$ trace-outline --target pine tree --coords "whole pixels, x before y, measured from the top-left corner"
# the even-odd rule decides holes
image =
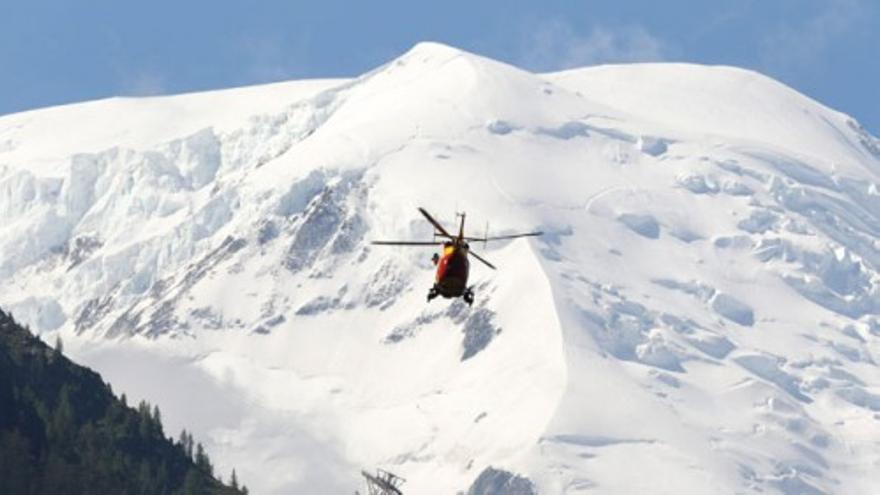
[[[154,478],[151,474],[150,466],[147,460],[145,459],[141,461],[138,476],[137,482],[141,489],[145,493],[154,492],[156,487],[152,486],[154,482]]]
[[[61,387],[58,400],[55,408],[52,414],[48,432],[50,439],[55,442],[64,449],[70,446],[75,433],[74,414],[70,399],[70,387],[66,384]]]
[[[55,357],[61,356],[63,353],[63,342],[61,337],[60,334],[58,334],[55,341],[54,350]]]
[[[162,426],[161,413],[157,404],[153,408],[152,419],[153,425],[156,430],[158,435],[164,437],[163,427]]]
[[[190,468],[186,475],[183,487],[183,491],[184,495],[202,495],[203,489],[202,479],[196,469]]]
[[[197,445],[195,461],[197,467],[205,473],[209,475],[213,475],[213,466],[211,465],[210,460],[201,443],[199,442]]]
[[[156,485],[160,493],[167,493],[169,490],[169,472],[168,468],[167,463],[163,461],[158,470],[156,476]]]
[[[185,445],[186,453],[187,457],[192,460],[194,459],[194,441],[193,437],[191,433],[187,433],[186,446]]]
[[[13,430],[8,432],[0,432],[0,451],[2,459],[0,463],[0,493],[30,493],[33,467],[33,462],[31,454],[31,446],[27,438],[17,431]]]
[[[150,438],[152,422],[152,417],[149,404],[142,400],[139,404],[138,409],[139,416],[138,425],[138,430],[141,438],[146,439]]]
[[[235,469],[233,468],[231,476],[230,485],[234,490],[238,490],[239,489],[237,477]]]

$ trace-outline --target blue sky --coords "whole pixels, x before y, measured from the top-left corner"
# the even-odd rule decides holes
[[[260,1],[208,0],[127,2],[115,0],[0,0],[0,114],[57,104],[120,95],[151,95],[219,88],[299,78],[350,76],[360,74],[402,53],[420,40],[439,41],[534,70],[553,70],[598,63],[642,61],[680,61],[741,66],[761,71],[832,107],[853,115],[875,135],[880,133],[880,2],[867,0],[668,0],[420,1]]]

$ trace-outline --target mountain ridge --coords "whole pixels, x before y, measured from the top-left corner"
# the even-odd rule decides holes
[[[465,489],[490,465],[529,478],[541,493],[606,492],[871,492],[870,472],[880,457],[872,443],[880,381],[874,355],[880,330],[878,163],[871,138],[849,119],[753,73],[688,65],[605,66],[551,74],[537,74],[430,42],[358,78],[213,94],[231,101],[229,113],[178,114],[183,134],[156,141],[162,122],[134,121],[126,137],[146,126],[142,143],[117,137],[111,112],[84,129],[100,150],[59,158],[6,149],[0,153],[0,213],[14,221],[2,225],[0,301],[48,336],[60,331],[71,351],[138,395],[195,424],[223,468],[233,465],[259,490],[275,494],[309,487],[350,492],[360,468],[383,467],[403,476],[418,493],[447,493]],[[501,268],[492,274],[474,266],[475,306],[423,299],[433,276],[428,252],[370,247],[376,238],[429,239],[433,230],[417,216],[418,205],[445,219],[464,208],[473,234],[539,227],[546,235],[478,249]],[[0,142],[10,142],[47,139],[44,124],[24,123],[17,115],[0,117]],[[199,383],[205,391],[198,402],[167,382]],[[184,107],[191,95],[146,101]],[[645,477],[623,476],[637,463]],[[215,418],[202,408],[222,403]]]

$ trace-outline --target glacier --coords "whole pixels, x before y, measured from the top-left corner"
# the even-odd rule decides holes
[[[118,392],[159,405],[171,433],[185,425],[205,444],[222,475],[236,471],[254,493],[351,493],[360,487],[360,469],[383,468],[405,478],[404,493],[447,494],[515,482],[543,493],[878,493],[880,487],[880,191],[880,142],[851,118],[758,73],[732,67],[679,64],[608,65],[539,74],[437,43],[420,43],[401,56],[357,78],[296,81],[183,95],[109,99],[2,116],[0,124],[0,305],[47,339],[60,335],[72,357],[102,373]],[[419,205],[446,220],[465,209],[473,234],[539,227],[545,236],[493,244],[481,250],[500,270],[473,266],[476,304],[424,299],[433,277],[429,250],[379,248],[368,243],[377,238],[431,239],[432,229],[415,211]]]

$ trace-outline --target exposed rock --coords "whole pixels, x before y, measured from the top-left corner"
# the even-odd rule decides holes
[[[537,495],[537,490],[535,486],[529,479],[504,470],[496,469],[492,467],[487,467],[480,474],[467,491],[467,495]]]

